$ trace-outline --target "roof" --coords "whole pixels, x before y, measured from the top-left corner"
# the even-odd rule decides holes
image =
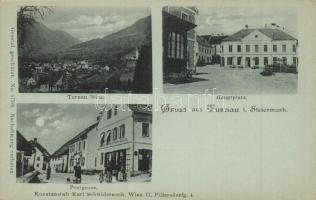
[[[200,36],[202,37],[207,41],[208,41],[209,44],[214,45],[219,44],[221,43],[223,39],[229,37],[226,35],[219,35],[215,36],[211,35],[204,35]]]
[[[199,45],[207,46],[210,47],[211,46],[205,38],[200,36],[197,36],[196,38]]]
[[[222,40],[225,41],[240,41],[252,32],[256,30],[257,30],[273,40],[298,40],[282,30],[269,28],[265,28],[263,29],[243,29],[239,31],[224,39]]]
[[[43,154],[44,158],[45,161],[49,160],[50,154],[46,149],[47,148],[45,148],[37,141],[31,140],[29,141],[31,145],[35,148],[36,148]]]
[[[86,137],[89,132],[94,128],[96,127],[98,123],[95,123],[91,125],[87,128],[80,132],[75,136],[71,139],[69,140],[58,149],[52,154],[52,157],[54,157],[65,154],[67,151],[68,153],[68,146],[73,143],[80,139],[81,138],[82,138]]]
[[[144,113],[150,113],[148,114],[152,113],[152,105],[148,104],[128,104],[128,106],[133,112]]]
[[[31,142],[30,144],[19,131],[16,131],[17,135],[16,134],[17,143],[16,147],[18,151],[24,151],[24,154],[28,156],[32,156],[31,155],[34,149],[32,145],[31,146]]]

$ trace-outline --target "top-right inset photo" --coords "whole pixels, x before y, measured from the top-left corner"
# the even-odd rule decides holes
[[[299,47],[297,28],[297,8],[289,7],[245,7],[183,7],[165,6],[162,11],[163,23],[163,86],[164,93],[190,94],[202,94],[214,91],[218,94],[297,94],[297,88],[299,65],[298,51]]]

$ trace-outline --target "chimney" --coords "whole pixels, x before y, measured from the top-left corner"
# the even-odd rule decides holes
[[[248,25],[245,25],[245,28],[248,29]]]

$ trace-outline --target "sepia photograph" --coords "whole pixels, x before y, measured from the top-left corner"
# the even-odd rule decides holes
[[[17,104],[16,160],[16,183],[49,183],[72,184],[82,184],[93,183],[108,184],[122,182],[150,182],[152,174],[152,106],[147,104],[106,104],[97,106],[86,104]]]
[[[50,7],[42,6],[22,6],[17,9],[18,61],[19,93],[134,93],[147,94],[152,93],[152,64],[151,13],[150,8],[142,7],[68,7],[54,6]]]
[[[163,23],[163,81],[164,93],[204,94],[215,89],[216,93],[225,94],[293,94],[297,92],[298,70],[298,64],[299,60],[297,54],[298,50],[297,27],[297,8],[283,7],[268,7],[264,9],[257,7],[185,7],[165,6],[162,11]]]

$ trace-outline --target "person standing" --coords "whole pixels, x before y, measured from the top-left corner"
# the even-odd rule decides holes
[[[51,169],[50,164],[48,164],[46,176],[46,179],[49,180],[51,175]]]
[[[82,172],[81,167],[79,162],[78,161],[75,167],[74,165],[74,171],[75,175],[74,173],[76,180],[75,179],[76,183],[81,183],[81,174]]]

